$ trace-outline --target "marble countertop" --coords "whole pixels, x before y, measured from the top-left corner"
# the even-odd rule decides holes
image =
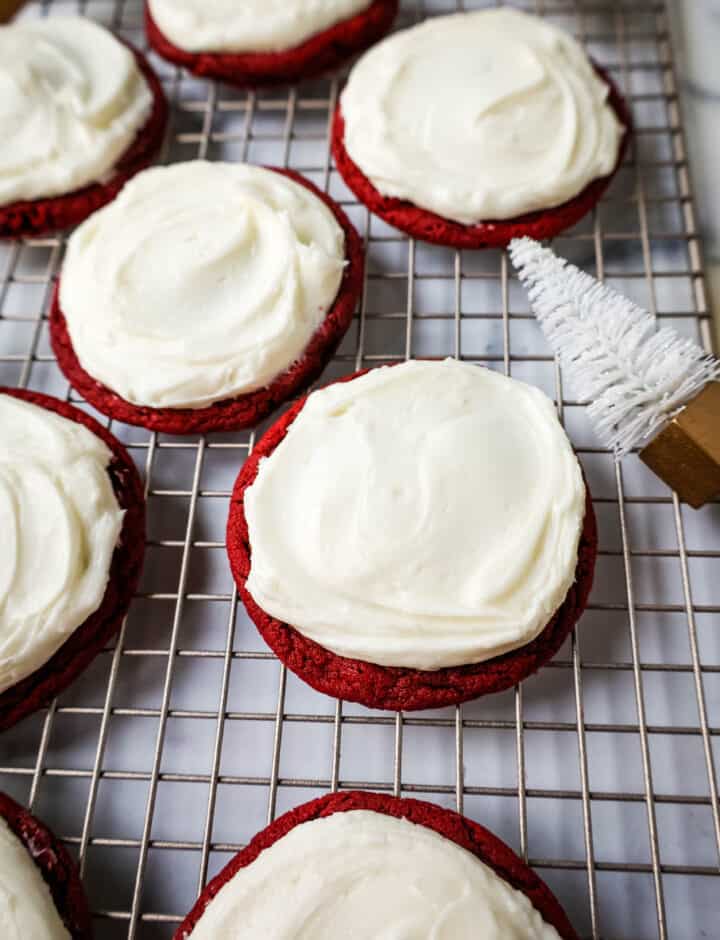
[[[669,5],[673,31],[676,62],[682,89],[683,109],[694,190],[701,224],[708,270],[708,277],[715,314],[717,334],[720,338],[720,162],[717,143],[720,135],[720,63],[717,56],[720,51],[720,0],[670,0]]]

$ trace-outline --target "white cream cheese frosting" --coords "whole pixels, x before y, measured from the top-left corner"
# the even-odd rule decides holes
[[[441,362],[414,362],[376,369],[359,378],[312,393],[273,454],[261,461],[256,479],[244,495],[252,558],[247,590],[262,609],[337,654],[387,666],[402,666],[428,670],[479,662],[528,643],[543,630],[573,584],[585,508],[585,489],[581,470],[549,399],[538,389],[475,365],[448,360]]]
[[[177,47],[190,52],[276,52],[296,47],[312,36],[368,8],[373,0],[243,0],[239,3],[235,0],[149,0],[150,11],[155,22],[163,34]]]
[[[107,584],[111,560],[121,529],[123,516],[106,470],[112,453],[89,429],[43,408],[0,393],[0,530],[3,539],[0,554],[0,693],[41,667],[76,629],[100,606]]]
[[[383,195],[401,198],[463,224],[510,218],[527,212],[556,206],[579,194],[591,180],[610,174],[616,164],[623,130],[608,102],[608,86],[598,77],[580,44],[564,31],[539,18],[512,9],[502,8],[438,17],[391,36],[365,53],[354,67],[340,101],[345,123],[344,145],[350,157]]]
[[[469,852],[424,826],[370,811],[354,810],[303,823],[262,852],[252,864],[238,871],[209,904],[190,935],[193,940],[339,940],[478,940],[558,940],[559,936],[525,897]]]
[[[60,195],[104,179],[127,149],[151,113],[152,96],[131,52],[108,31],[83,17],[50,17],[0,27],[0,206],[17,201]]]
[[[4,819],[0,818],[0,936],[5,940],[70,940],[70,934],[63,924],[55,905],[49,888],[43,879],[41,873],[26,848],[10,829]]]
[[[345,234],[328,207],[305,187],[274,171],[249,165],[196,161],[144,171],[127,184],[112,203],[90,216],[71,236],[60,283],[60,300],[73,346],[83,368],[126,400],[150,407],[197,408],[264,387],[300,357],[335,300],[344,273]]]

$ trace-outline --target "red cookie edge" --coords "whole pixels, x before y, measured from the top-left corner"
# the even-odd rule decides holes
[[[401,199],[383,196],[350,157],[344,145],[344,119],[339,101],[334,112],[331,134],[331,149],[336,166],[346,185],[369,210],[388,224],[410,236],[426,242],[462,249],[478,249],[507,246],[513,238],[527,236],[540,241],[553,238],[574,225],[595,207],[621,166],[628,148],[632,125],[632,119],[627,106],[617,87],[606,71],[593,63],[595,70],[610,89],[608,101],[625,128],[615,167],[609,175],[592,181],[574,198],[556,207],[530,213],[507,220],[487,221],[472,225],[466,225],[446,218]]]
[[[368,48],[388,32],[398,12],[399,0],[374,0],[367,9],[312,36],[296,47],[276,52],[244,53],[196,53],[183,50],[173,44],[162,32],[150,13],[148,2],[145,7],[145,22],[147,38],[151,46],[160,56],[200,77],[216,79],[242,87],[291,83],[330,71],[358,52]]]
[[[293,180],[308,189],[329,208],[344,231],[347,264],[334,302],[300,358],[266,387],[198,409],[182,408],[154,408],[132,404],[95,379],[83,369],[76,355],[59,301],[59,281],[56,287],[52,302],[49,323],[51,345],[59,366],[68,380],[93,407],[105,414],[126,424],[141,426],[154,431],[179,434],[237,430],[252,427],[283,403],[301,392],[320,376],[351,324],[357,302],[362,292],[364,275],[364,250],[362,240],[344,211],[325,193],[295,171],[271,167],[265,167]]]
[[[57,839],[48,827],[5,793],[0,792],[0,815],[13,833],[22,843],[34,861],[50,891],[58,913],[73,940],[92,940],[91,918],[85,894],[76,865],[67,850]]]
[[[210,902],[227,882],[241,869],[249,865],[264,851],[297,826],[309,821],[327,817],[339,812],[367,810],[397,818],[401,818],[434,831],[468,851],[491,868],[502,879],[525,895],[547,923],[553,926],[563,940],[578,940],[578,936],[556,898],[539,876],[523,862],[512,849],[487,829],[466,817],[428,802],[401,798],[373,792],[349,791],[329,794],[301,805],[284,814],[255,836],[247,846],[233,858],[207,886],[175,934],[173,940],[187,940]]]
[[[168,114],[167,100],[160,81],[144,55],[124,39],[115,37],[127,46],[134,55],[138,66],[149,87],[153,97],[152,110],[145,124],[138,132],[132,144],[116,164],[111,177],[107,182],[90,184],[80,189],[59,196],[14,202],[0,207],[0,239],[11,239],[29,236],[36,237],[79,224],[93,212],[111,201],[130,178],[150,164],[162,146]]]
[[[0,694],[0,731],[5,730],[32,713],[48,704],[78,677],[120,628],[140,579],[145,545],[145,502],[142,482],[135,466],[124,446],[94,419],[72,405],[41,393],[0,386],[0,393],[32,403],[86,427],[106,444],[113,454],[108,471],[118,503],[125,512],[119,542],[112,556],[108,583],[100,607],[76,629],[50,659],[34,672]]]
[[[513,687],[536,671],[557,653],[584,610],[592,587],[597,551],[597,525],[590,493],[586,486],[586,510],[579,546],[575,580],[553,618],[539,635],[525,646],[480,663],[430,671],[378,665],[338,655],[306,637],[291,625],[277,620],[258,606],[245,586],[250,570],[251,550],[244,507],[244,492],[255,481],[260,460],[270,455],[284,438],[291,424],[305,404],[307,396],[297,402],[270,427],[245,462],[234,484],[227,527],[227,549],[231,570],[245,608],[265,641],[283,663],[314,689],[342,700],[357,702],[370,708],[409,711],[454,705]],[[369,370],[341,378],[340,382],[351,381]]]

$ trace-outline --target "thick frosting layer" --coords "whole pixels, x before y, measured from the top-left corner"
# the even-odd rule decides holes
[[[286,50],[299,45],[312,36],[369,7],[373,0],[244,0],[240,3],[235,0],[148,0],[152,17],[165,36],[176,46],[190,52],[268,52]]]
[[[531,641],[546,626],[573,583],[585,506],[585,490],[580,468],[549,399],[536,388],[467,363],[415,362],[377,369],[363,376],[313,393],[272,455],[260,463],[257,478],[244,495],[251,550],[251,569],[246,588],[261,608],[333,652],[382,665],[433,669],[482,661]]]
[[[60,300],[74,348],[83,369],[130,402],[153,407],[200,407],[265,386],[299,358],[336,297],[344,268],[344,232],[327,206],[303,186],[276,172],[248,165],[197,161],[146,170],[126,185],[116,200],[90,217],[71,236],[61,279]]]
[[[432,18],[419,25],[396,34],[369,50],[354,67],[340,101],[345,124],[344,146],[352,159],[383,195],[401,198],[463,224],[510,217],[562,204],[582,191],[591,180],[610,174],[616,164],[623,130],[607,101],[608,87],[596,74],[581,46],[567,33],[538,18],[505,8]]]
[[[25,847],[9,828],[4,819],[0,818],[0,936],[5,940],[70,940],[70,934],[64,926],[53,901],[51,893],[34,861]]]
[[[123,516],[106,470],[112,455],[103,442],[83,426],[30,403],[0,393],[0,530],[3,539],[0,554],[0,693],[41,667],[74,631],[100,606],[107,584],[111,558],[121,530]]]
[[[556,930],[544,921],[528,899],[470,853],[426,827],[371,811],[355,810],[300,824],[266,850],[250,865],[238,871],[209,904],[192,933],[192,940],[293,940],[431,940],[559,940]]]
[[[53,17],[0,26],[0,204],[64,194],[103,179],[126,151],[150,114],[153,98],[131,52],[108,31],[83,17]]]

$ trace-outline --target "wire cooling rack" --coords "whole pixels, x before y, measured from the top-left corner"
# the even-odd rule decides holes
[[[563,392],[562,379],[502,252],[455,252],[412,242],[368,215],[343,186],[328,153],[328,126],[342,77],[251,94],[191,78],[154,57],[173,106],[164,160],[227,159],[292,166],[339,198],[367,240],[367,277],[359,315],[323,380],[366,366],[417,356],[461,356],[538,384],[554,397],[588,475],[600,522],[600,553],[595,590],[575,637],[541,673],[515,690],[457,708],[397,716],[337,702],[308,689],[271,656],[238,603],[224,553],[224,526],[232,482],[259,433],[177,438],[111,423],[145,475],[149,517],[147,560],[141,587],[117,641],[53,706],[0,737],[0,786],[44,816],[78,856],[101,939],[169,938],[207,879],[272,816],[332,788],[362,788],[415,796],[451,806],[486,824],[516,848],[554,888],[582,936],[619,940],[718,937],[720,825],[715,765],[720,734],[719,505],[689,511],[633,457],[618,468],[592,435],[581,408]],[[710,325],[665,6],[654,0],[527,0],[515,4],[571,29],[616,79],[632,105],[636,126],[633,148],[609,193],[592,217],[556,241],[557,249],[710,348]],[[64,240],[49,237],[0,248],[0,380],[78,400],[58,371],[48,344],[46,313],[52,284],[61,264]],[[26,16],[78,11],[101,20],[144,48],[139,0],[75,3],[31,3]],[[401,24],[463,5],[430,0],[404,4]]]

